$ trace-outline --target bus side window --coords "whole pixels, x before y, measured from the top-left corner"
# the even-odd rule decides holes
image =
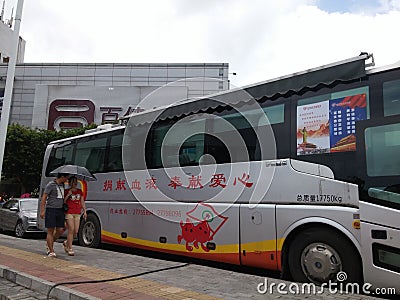
[[[151,148],[146,145],[150,144],[150,140],[147,126],[142,126],[130,126],[125,129],[122,140],[121,159],[123,166],[124,170],[143,170],[147,168],[146,159],[153,153],[150,151],[145,151]]]
[[[48,164],[46,170],[46,176],[49,176],[49,173],[58,167],[73,162],[74,145],[76,144],[72,143],[68,145],[66,145],[61,147],[53,148],[50,155]]]
[[[204,153],[204,137],[206,118],[201,114],[197,114],[183,119],[177,122],[165,122],[155,123],[151,131],[151,136],[149,146],[149,150],[146,154],[146,158],[147,168],[151,168],[174,167],[192,165],[198,165],[199,159]]]
[[[50,157],[52,158],[49,161],[48,168],[50,172],[55,169],[63,165],[65,165],[65,158]]]
[[[206,156],[203,160],[202,158],[202,164],[209,164],[218,163],[216,164],[230,163],[232,159],[231,160],[231,156],[236,153],[233,153],[229,151],[229,150],[223,142],[219,139],[215,137],[210,135],[206,135],[205,142],[205,153],[203,154],[207,154],[214,158],[210,160],[210,157]]]
[[[181,166],[191,165],[189,164],[191,164],[191,160],[189,154],[185,153],[183,153],[179,155],[179,162]]]
[[[101,135],[83,139],[78,142],[76,147],[75,164],[86,167],[90,171],[94,173],[99,172],[104,172],[104,164],[107,141],[107,135]]]
[[[111,136],[109,150],[107,158],[107,162],[106,171],[120,171],[123,169],[122,160],[122,145],[123,135],[121,134],[117,134],[119,135],[115,135]]]
[[[400,124],[388,124],[390,125],[385,125],[370,127],[365,130],[366,164],[367,170],[367,174],[369,177],[368,192],[368,196],[378,199],[382,201],[394,203],[398,205],[400,204],[400,185],[398,179],[400,175],[400,158],[398,154],[400,151]],[[386,180],[386,184],[382,185],[379,178],[386,177],[391,179]]]
[[[200,157],[204,154],[204,135],[205,134],[201,133],[200,134],[196,134],[186,139],[182,145],[179,150],[179,165],[183,167],[184,166],[189,166],[198,165]]]
[[[86,168],[92,172],[96,172],[104,170],[103,169],[104,163],[104,152],[98,149],[92,149],[86,161]]]
[[[384,114],[385,118],[387,116],[397,115],[400,114],[400,80],[395,80],[391,81],[385,82],[383,84],[383,96]]]
[[[222,115],[211,120],[210,125],[210,129],[212,136],[208,134],[206,145],[207,145],[206,152],[214,157],[217,163],[241,162],[245,161],[254,160],[256,145],[257,142],[254,129],[245,117],[240,112],[229,112],[229,114]]]

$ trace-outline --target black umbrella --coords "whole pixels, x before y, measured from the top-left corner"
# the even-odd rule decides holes
[[[63,165],[50,172],[50,175],[55,176],[60,173],[72,175],[77,177],[78,179],[86,181],[93,181],[97,180],[95,176],[91,174],[89,170],[86,168],[81,166],[75,165]]]

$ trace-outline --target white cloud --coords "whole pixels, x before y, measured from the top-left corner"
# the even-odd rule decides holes
[[[379,0],[380,6],[381,11],[386,12],[393,10],[400,10],[400,0]]]
[[[274,28],[270,29],[259,35],[258,47],[248,65],[240,67],[239,74],[245,70],[245,76],[249,83],[273,78],[278,76],[285,75],[356,56],[362,51],[373,53],[378,66],[393,63],[400,60],[400,43],[394,36],[394,28],[400,28],[400,11],[394,11],[373,16],[350,14],[328,13],[320,10],[316,7],[303,5],[298,7],[295,11],[281,16],[274,24]],[[232,63],[230,67],[235,67],[237,63]]]
[[[388,64],[400,60],[400,43],[395,36],[396,28],[400,28],[400,0],[381,0],[379,9],[372,15],[364,10],[359,13],[330,13],[320,10],[314,0],[271,1],[257,0],[250,1],[238,0],[201,1],[187,0],[150,0],[146,1],[64,0],[26,0],[24,6],[21,28],[21,35],[27,41],[25,57],[25,62],[149,62],[225,62],[230,63],[231,72],[237,72],[237,76],[231,78],[232,84],[239,86],[265,80],[355,56],[362,51],[373,52],[378,65]]]

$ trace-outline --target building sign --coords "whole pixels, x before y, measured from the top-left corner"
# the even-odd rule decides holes
[[[160,98],[168,104],[177,100],[187,98],[188,90],[186,86],[181,87],[177,86],[163,88],[163,90],[158,93],[153,92],[159,87],[147,86],[142,87],[134,86],[123,86],[110,88],[105,86],[65,86],[37,85],[35,92],[35,100],[32,121],[32,127],[54,130],[84,127],[92,123],[99,125],[109,123],[116,123],[120,117],[125,116],[137,111],[143,111],[142,104],[152,105],[157,101],[157,105],[161,105]],[[43,111],[48,111],[48,115],[43,116]]]
[[[92,101],[88,100],[76,100],[62,99],[58,99],[53,101],[50,105],[48,119],[48,125],[47,129],[51,130],[60,129],[65,129],[80,128],[88,125],[94,122],[95,105]]]
[[[356,134],[355,127],[357,121],[367,119],[366,105],[367,106],[366,94],[364,93],[330,100],[327,100],[316,103],[299,106],[297,108],[297,155],[351,151],[356,151]]]

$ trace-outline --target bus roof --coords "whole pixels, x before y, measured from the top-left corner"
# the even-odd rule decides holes
[[[253,100],[261,100],[274,99],[278,97],[296,94],[302,92],[321,86],[329,86],[334,83],[339,82],[347,82],[367,76],[367,72],[366,68],[373,64],[373,54],[361,53],[359,56],[299,72],[250,85],[218,93],[196,98],[191,98],[178,101],[172,104],[134,113],[122,119],[132,118],[133,124],[137,125],[151,122],[154,120],[162,120],[188,114],[199,112],[205,112],[209,109],[214,109],[220,106],[232,105],[233,106]],[[371,65],[366,63],[367,59],[372,59]]]
[[[84,134],[71,137],[52,141],[48,144],[56,144],[65,142],[79,138],[95,135],[102,133],[114,131],[125,128],[125,126],[117,124],[112,124],[114,125],[108,124],[104,124],[107,126],[101,125],[94,129],[87,130]],[[112,125],[110,126],[107,125]]]

